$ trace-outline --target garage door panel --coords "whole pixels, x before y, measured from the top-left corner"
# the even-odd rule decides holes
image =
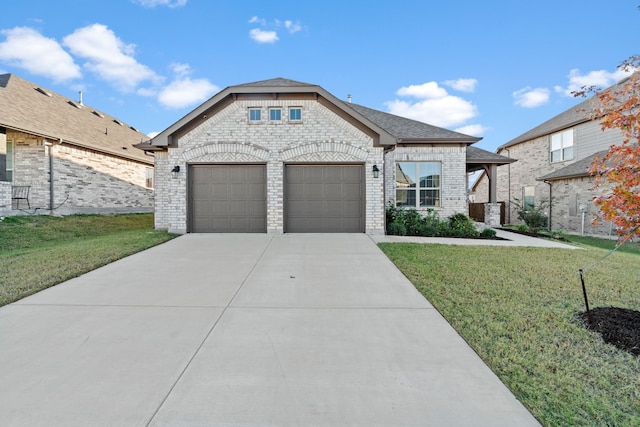
[[[343,196],[343,185],[340,183],[327,183],[324,187],[324,196],[325,198],[334,199],[341,199]]]
[[[348,169],[343,169],[342,174],[343,183],[344,182],[361,182],[362,180],[362,170],[357,168],[346,168]]]
[[[362,165],[285,165],[285,232],[364,232],[364,174]]]
[[[189,199],[190,232],[266,232],[266,167],[262,165],[191,165],[189,174],[190,178]]]
[[[266,214],[266,206],[263,202],[259,201],[248,201],[247,204],[247,209],[250,214],[250,216],[252,219],[256,217],[260,217],[261,221]]]

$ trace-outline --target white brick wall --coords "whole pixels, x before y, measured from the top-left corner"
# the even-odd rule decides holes
[[[433,208],[418,208],[419,211],[426,211],[432,209],[437,212],[441,218],[448,217],[456,213],[468,213],[466,185],[466,145],[458,145],[424,146],[409,145],[405,146],[399,146],[385,155],[386,192],[385,203],[395,202],[395,162],[412,161],[430,161],[441,162],[441,206]]]
[[[373,164],[383,165],[383,147],[373,147],[373,139],[316,101],[310,100],[259,100],[255,101],[237,101],[179,139],[176,147],[169,148],[168,154],[156,155],[156,183],[156,227],[182,233],[187,231],[187,180],[186,173],[188,164],[207,163],[263,163],[267,165],[267,232],[279,234],[284,230],[284,217],[283,172],[285,163],[317,162],[322,163],[361,163],[365,165],[366,175],[366,232],[372,234],[384,234],[384,191],[383,178],[373,179],[371,171]],[[265,120],[260,124],[248,123],[248,107],[259,107],[263,109],[263,118],[268,118],[267,107],[283,107],[283,122],[272,123]],[[302,123],[289,123],[286,116],[290,107],[302,107]],[[180,166],[181,171],[179,179],[171,179],[169,171],[176,165]]]
[[[14,164],[13,185],[31,185],[29,200],[32,209],[39,213],[46,213],[50,208],[49,153],[53,155],[54,205],[58,214],[88,213],[152,212],[154,194],[153,189],[146,188],[146,170],[152,166],[72,146],[55,144],[46,147],[44,138],[22,133],[11,132],[7,136],[14,144]]]
[[[10,210],[11,208],[12,187],[10,182],[0,181],[0,212],[6,210]]]

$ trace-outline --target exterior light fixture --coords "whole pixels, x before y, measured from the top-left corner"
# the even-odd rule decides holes
[[[173,178],[176,179],[178,178],[178,175],[180,171],[180,166],[176,166],[178,165],[174,166],[171,172]]]
[[[378,178],[379,177],[379,173],[380,171],[377,165],[373,165],[372,170],[373,176],[374,178]]]

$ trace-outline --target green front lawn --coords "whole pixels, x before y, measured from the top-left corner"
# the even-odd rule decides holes
[[[61,218],[49,216],[32,216],[10,217],[0,222],[0,306],[13,302],[44,289],[87,272],[116,260],[172,239],[175,235],[153,230],[153,214],[107,215],[72,215]]]
[[[578,271],[603,257],[608,252],[587,241],[581,241],[582,250],[384,243],[379,246],[451,324],[543,425],[550,426],[597,425],[640,426],[640,358],[605,343],[597,333],[586,330],[574,316],[585,310]],[[617,252],[585,273],[591,308],[599,306],[614,306],[640,310],[640,250],[631,246],[626,252]]]

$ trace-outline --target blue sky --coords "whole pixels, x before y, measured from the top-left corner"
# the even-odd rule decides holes
[[[622,76],[615,67],[631,55],[639,53],[637,31],[640,21],[639,2],[626,0],[596,1],[592,0],[462,1],[338,1],[306,2],[302,1],[148,0],[24,0],[4,3],[0,17],[0,73],[12,73],[76,100],[82,90],[84,104],[111,114],[149,135],[162,131],[208,98],[228,86],[277,77],[283,77],[319,85],[344,101],[352,93],[353,102],[483,138],[476,146],[490,151],[579,102],[568,93],[584,84],[611,85]]]

